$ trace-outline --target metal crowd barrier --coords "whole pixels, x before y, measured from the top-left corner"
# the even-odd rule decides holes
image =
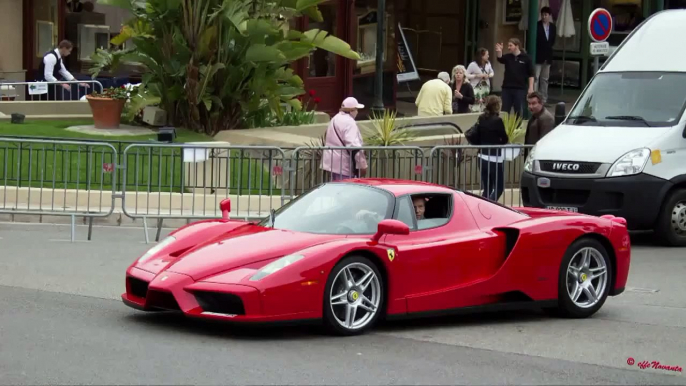
[[[430,163],[427,180],[442,185],[478,194],[508,206],[521,206],[523,203],[519,189],[526,154],[534,145],[505,145],[496,147],[490,146],[456,145],[434,146],[429,153]]]
[[[0,100],[9,101],[78,101],[84,96],[96,92],[103,92],[103,85],[98,80],[74,80],[72,81],[42,82],[35,81],[31,82],[0,82]],[[89,87],[82,86],[86,85]]]
[[[373,146],[350,148],[352,147],[318,147],[304,146],[296,148],[293,152],[289,169],[291,199],[325,182],[342,177],[352,177],[356,174],[350,171],[357,170],[349,153],[357,152],[354,158],[364,157],[367,164],[366,174],[362,177],[371,178],[385,178],[415,180],[423,181],[425,156],[421,146]],[[327,171],[322,168],[322,163],[325,158],[330,161],[330,167]]]
[[[117,150],[110,144],[105,142],[61,141],[47,142],[43,140],[4,138],[0,137],[0,180],[4,184],[0,190],[0,213],[10,214],[71,216],[72,242],[74,238],[76,215],[90,218],[88,236],[90,241],[92,231],[92,218],[97,217],[108,217],[115,210],[116,168],[106,168],[116,157]]]
[[[354,176],[355,164],[350,157],[350,152],[357,151],[356,159],[367,166],[362,177],[400,179],[431,182],[487,196],[506,205],[515,206],[522,205],[518,187],[526,151],[532,145],[479,146],[461,145],[459,141],[450,140],[444,145],[430,147],[410,146],[369,146],[357,148],[343,147],[303,146],[292,149],[269,146],[232,146],[220,143],[182,144],[119,142],[73,141],[0,137],[0,180],[4,186],[0,187],[0,214],[53,215],[71,216],[73,241],[76,215],[89,219],[88,241],[91,239],[93,218],[109,216],[116,211],[132,219],[142,219],[147,243],[149,218],[157,221],[157,241],[160,236],[163,221],[167,219],[201,219],[221,217],[219,203],[229,196],[232,201],[232,217],[250,220],[263,218],[298,196],[328,181]],[[491,155],[503,163],[485,162],[484,158]]]
[[[121,197],[123,214],[132,219],[142,219],[147,240],[147,219],[157,219],[157,240],[159,240],[163,219],[200,219],[221,217],[219,203],[226,198],[231,198],[234,217],[247,219],[262,218],[285,204],[285,190],[282,179],[286,158],[284,151],[280,148],[271,146],[256,146],[244,147],[215,144],[201,145],[179,144],[153,144],[139,143],[130,145],[124,149],[122,170],[123,180]]]

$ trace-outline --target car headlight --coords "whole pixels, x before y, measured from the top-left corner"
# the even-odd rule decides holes
[[[301,260],[305,256],[298,254],[292,254],[283,257],[275,261],[268,264],[255,273],[250,279],[250,281],[257,281],[263,278],[284,268],[289,265]]]
[[[145,261],[156,254],[161,250],[167,246],[177,240],[176,239],[176,238],[172,236],[168,236],[150,249],[141,257],[139,258],[138,262],[141,263]]]
[[[525,161],[524,166],[524,170],[528,172],[532,172],[533,168],[535,149],[535,145],[530,151]]]
[[[643,148],[633,150],[620,157],[612,166],[607,173],[607,177],[613,177],[634,175],[642,172],[649,158],[651,153],[650,149]]]

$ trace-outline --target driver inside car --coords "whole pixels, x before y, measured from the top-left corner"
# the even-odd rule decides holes
[[[414,197],[413,200],[413,204],[415,212],[416,218],[417,220],[421,220],[424,219],[424,215],[426,210],[426,203],[427,199],[420,197]]]

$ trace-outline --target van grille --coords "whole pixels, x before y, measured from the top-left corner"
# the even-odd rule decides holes
[[[596,173],[602,163],[577,162],[569,161],[539,161],[541,171],[547,172],[571,174],[591,174]]]

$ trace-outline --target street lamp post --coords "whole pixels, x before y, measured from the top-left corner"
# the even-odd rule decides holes
[[[386,46],[385,35],[385,18],[386,0],[377,0],[377,33],[376,56],[376,60],[375,64],[376,70],[374,81],[374,101],[371,109],[372,113],[383,114],[384,109],[383,96],[384,55]]]

